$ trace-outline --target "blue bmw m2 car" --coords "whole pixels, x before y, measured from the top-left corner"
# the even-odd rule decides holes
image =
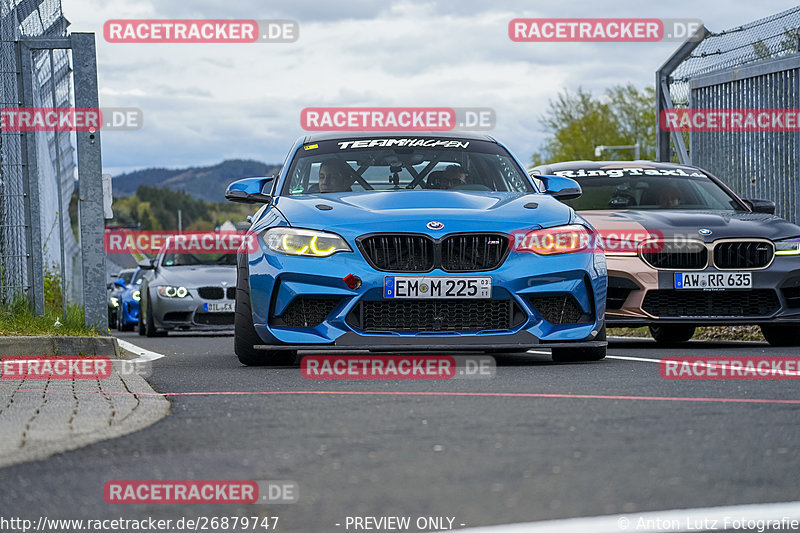
[[[591,245],[592,227],[559,199],[580,196],[580,186],[569,178],[538,176],[546,190],[539,190],[518,160],[502,145],[486,135],[457,134],[318,134],[298,139],[278,176],[238,180],[227,187],[227,200],[263,204],[252,218],[251,233],[259,245],[240,249],[235,307],[235,353],[244,365],[290,365],[298,350],[447,351],[523,352],[535,347],[552,348],[553,360],[601,360],[606,353],[604,318],[606,294],[606,266],[603,252]]]

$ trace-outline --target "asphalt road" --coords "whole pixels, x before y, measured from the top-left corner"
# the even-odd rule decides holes
[[[665,381],[653,361],[609,359],[597,363],[553,364],[547,355],[499,356],[496,377],[478,380],[400,380],[356,381],[303,379],[298,368],[245,368],[234,357],[231,335],[179,335],[153,339],[122,333],[122,338],[167,356],[154,362],[150,382],[157,392],[171,393],[172,415],[144,430],[50,458],[0,470],[0,514],[32,518],[177,518],[204,516],[278,516],[278,531],[328,532],[345,531],[346,516],[437,516],[453,518],[456,527],[683,508],[800,500],[799,403],[711,401],[741,399],[800,400],[797,381]],[[241,506],[109,505],[102,498],[105,481],[133,479],[181,480],[188,479],[293,480],[299,484],[299,501],[293,505]],[[659,349],[650,341],[623,340],[610,343],[610,356],[655,359],[675,355],[800,355],[800,349],[771,348],[767,344],[693,341],[681,349]],[[328,391],[320,394],[268,394],[294,391]],[[463,395],[417,394],[421,392],[459,393]]]

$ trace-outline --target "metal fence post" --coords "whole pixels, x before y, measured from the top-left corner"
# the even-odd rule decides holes
[[[669,90],[670,76],[675,70],[710,33],[704,25],[672,55],[659,69],[656,73],[656,81],[655,85],[656,93],[656,161],[669,162],[671,157],[670,144],[670,138],[674,141],[680,162],[685,164],[689,163],[688,153],[685,146],[681,132],[668,132],[661,129],[660,120],[661,112],[668,108],[674,107]]]
[[[40,216],[38,156],[35,131],[26,131],[21,133],[22,169],[26,234],[28,284],[29,291],[28,296],[32,309],[36,315],[44,315],[44,278]],[[32,57],[30,48],[24,43],[17,41],[16,46],[17,62],[20,68],[18,79],[19,102],[22,107],[35,107]]]
[[[61,299],[62,309],[62,320],[67,321],[67,289],[65,248],[64,211],[64,205],[62,189],[62,185],[61,164],[56,164],[56,177],[58,209],[59,242],[60,262]],[[48,52],[50,68],[50,72],[51,104],[53,108],[57,108],[56,95],[55,70],[53,56],[53,51],[51,48]],[[53,141],[57,159],[61,158],[61,152],[59,138],[59,132],[55,132]]]
[[[103,245],[104,225],[100,131],[76,131],[79,187],[79,219],[82,255],[83,297],[85,323],[96,327],[105,333],[108,329],[106,295],[106,258]],[[73,57],[75,97],[76,107],[99,109],[95,38],[94,33],[71,33]]]

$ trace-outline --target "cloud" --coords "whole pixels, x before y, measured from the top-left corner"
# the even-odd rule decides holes
[[[561,89],[581,86],[598,94],[613,84],[652,85],[655,71],[677,48],[678,43],[514,43],[507,37],[507,21],[519,17],[625,17],[699,18],[716,31],[783,10],[781,2],[767,1],[730,10],[726,1],[714,0],[702,4],[685,0],[668,3],[613,0],[599,4],[585,0],[571,3],[513,0],[498,4],[480,0],[396,1],[240,1],[196,0],[181,3],[168,0],[64,0],[64,15],[72,22],[71,31],[95,31],[97,39],[101,107],[137,107],[143,110],[145,127],[133,132],[107,132],[103,134],[103,166],[115,172],[153,166],[175,167],[215,163],[231,157],[251,158],[272,163],[282,161],[295,138],[303,134],[298,121],[302,108],[317,106],[423,106],[490,107],[496,109],[497,127],[492,133],[526,162],[546,136],[537,119]],[[116,44],[103,41],[103,22],[113,18],[285,18],[300,22],[300,40],[287,44]]]

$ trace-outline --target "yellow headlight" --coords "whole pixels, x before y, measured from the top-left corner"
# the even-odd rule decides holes
[[[269,249],[280,254],[313,257],[328,257],[338,252],[352,251],[346,241],[338,235],[321,231],[282,227],[270,229],[262,235],[262,239]]]

